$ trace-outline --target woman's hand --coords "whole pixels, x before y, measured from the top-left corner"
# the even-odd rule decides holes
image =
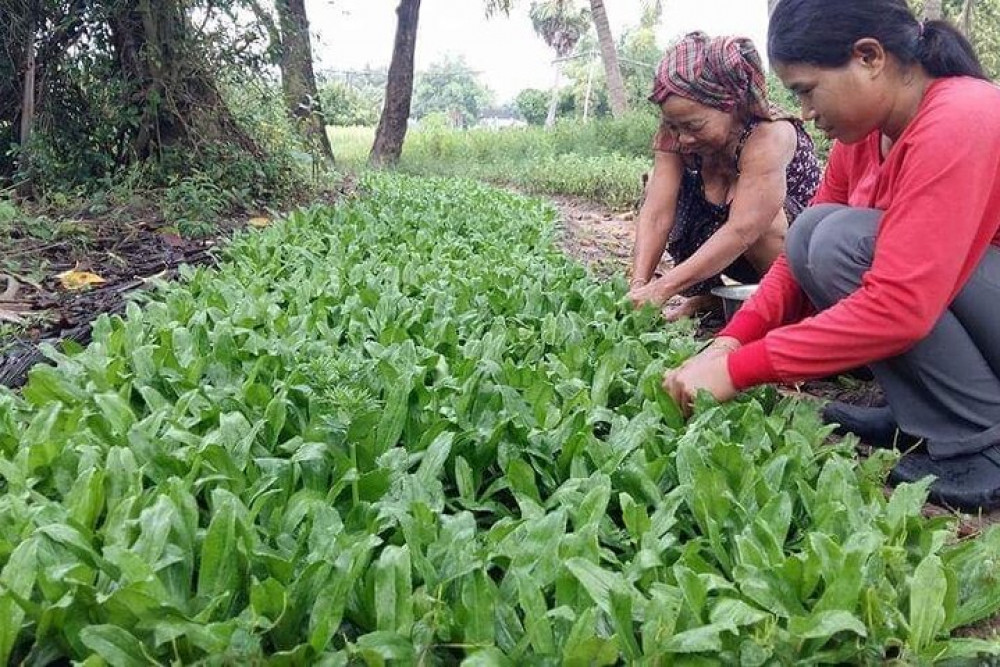
[[[718,338],[709,347],[677,368],[664,373],[663,388],[672,398],[686,416],[690,415],[694,400],[699,390],[706,390],[722,403],[733,398],[737,392],[728,371],[728,355],[740,346],[734,338]]]
[[[661,307],[675,294],[663,281],[663,279],[659,279],[646,283],[635,282],[630,285],[630,289],[628,296],[636,308],[639,308],[646,304]]]

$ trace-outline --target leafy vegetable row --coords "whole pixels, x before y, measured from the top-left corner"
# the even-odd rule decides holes
[[[959,544],[949,519],[920,517],[927,485],[902,486],[887,500],[882,489],[888,456],[855,462],[849,445],[829,446],[813,409],[762,391],[725,407],[702,402],[688,424],[658,388],[662,370],[692,354],[697,344],[687,329],[664,329],[653,311],[635,312],[620,299],[623,284],[599,285],[552,248],[554,212],[543,204],[468,182],[373,176],[362,182],[364,196],[335,208],[315,208],[231,244],[218,270],[196,269],[120,317],[99,320],[90,347],[51,354],[56,366],[37,366],[22,394],[0,393],[0,660],[40,665],[66,656],[89,665],[204,664],[578,664],[776,664],[946,660],[1000,652],[990,642],[949,638],[950,631],[999,611],[1000,530]]]

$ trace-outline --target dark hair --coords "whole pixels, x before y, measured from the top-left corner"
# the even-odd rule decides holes
[[[971,44],[955,27],[945,21],[918,21],[904,0],[781,0],[771,15],[769,26],[768,52],[772,61],[787,63],[806,63],[822,67],[841,67],[850,60],[854,44],[860,39],[873,38],[904,64],[920,63],[932,77],[968,76],[987,79]]]

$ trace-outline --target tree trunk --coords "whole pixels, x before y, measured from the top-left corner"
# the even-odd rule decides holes
[[[551,96],[545,124],[546,129],[554,126],[560,97],[561,77],[561,73],[557,65]]]
[[[35,116],[36,70],[36,50],[35,46],[36,28],[35,15],[29,18],[27,34],[25,42],[25,70],[22,87],[22,100],[20,114],[19,143],[20,147],[19,162],[19,171],[27,178],[18,186],[18,194],[24,197],[30,196],[32,189],[29,173],[31,169],[31,151],[30,142],[33,129]]]
[[[585,123],[588,121],[591,98],[593,88],[594,70],[594,62],[592,59],[591,62],[588,66],[588,75],[586,87],[583,116],[583,120]]]
[[[380,117],[373,146],[369,158],[369,164],[378,167],[397,164],[401,154],[410,112],[413,89],[415,48],[420,5],[420,0],[400,0],[397,10],[397,27],[393,52],[389,70],[384,107]]]
[[[202,145],[234,144],[254,155],[262,157],[264,153],[237,123],[222,99],[212,74],[206,71],[197,46],[189,35],[190,26],[182,4],[177,0],[127,0],[115,5],[108,18],[113,46],[124,77],[133,84],[124,103],[134,105],[141,110],[137,126],[124,130],[117,160],[122,165],[156,156],[163,148],[173,146],[197,149]]]
[[[960,24],[960,28],[967,39],[971,41],[973,29],[973,21],[975,6],[975,0],[965,0],[962,10]]]
[[[276,0],[275,6],[279,17],[281,41],[280,48],[280,64],[283,92],[288,114],[304,132],[311,145],[317,147],[324,158],[333,161],[333,155],[320,103],[313,66],[308,20],[303,0]]]
[[[941,20],[943,16],[942,0],[925,0],[923,11],[923,20]]]
[[[612,115],[617,118],[622,116],[627,110],[627,99],[619,65],[615,45],[603,0],[591,0],[591,9],[594,23],[597,30],[605,70],[612,110]]]

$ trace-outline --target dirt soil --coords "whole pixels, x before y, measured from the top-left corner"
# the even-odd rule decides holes
[[[152,211],[137,210],[125,215],[73,218],[70,225],[60,224],[63,234],[44,240],[28,236],[0,241],[0,384],[15,388],[21,386],[31,365],[43,359],[37,346],[69,339],[85,344],[90,340],[90,325],[99,314],[123,312],[127,294],[148,287],[152,278],[173,278],[181,264],[202,265],[214,262],[214,250],[235,230],[245,227],[252,214],[223,222],[214,238],[198,240],[182,238]],[[561,196],[553,200],[561,213],[558,243],[565,252],[587,266],[595,276],[605,277],[628,271],[635,228],[636,211],[614,211],[593,202]],[[843,400],[862,405],[879,405],[884,399],[872,381],[846,377],[782,388],[784,393],[808,400]],[[961,536],[971,536],[1000,521],[1000,510],[983,516],[966,515],[929,504],[925,509],[925,515],[955,514],[959,519]],[[100,276],[105,282],[82,290],[67,290],[56,276],[66,270],[86,271]],[[1000,617],[960,631],[960,635],[995,639],[1000,633]],[[699,335],[706,338],[716,334],[723,324],[720,317],[706,317],[700,322]],[[330,194],[333,201],[344,193]]]

